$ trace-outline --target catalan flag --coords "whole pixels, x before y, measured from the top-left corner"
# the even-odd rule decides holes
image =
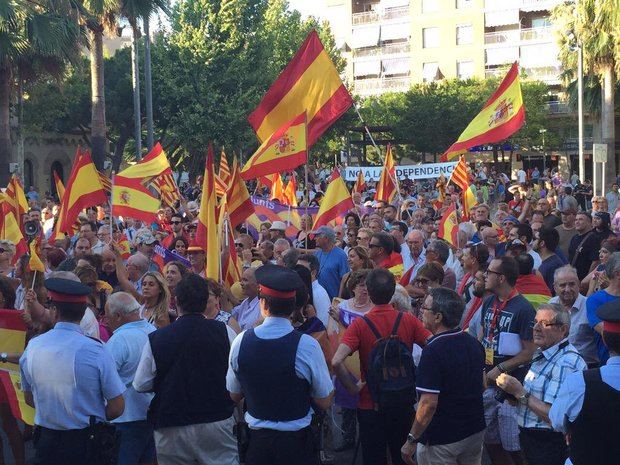
[[[54,176],[54,178],[57,194],[59,199],[61,202],[65,192],[65,187],[60,177],[56,171],[53,172]]]
[[[45,266],[41,260],[39,256],[39,241],[35,238],[36,239],[31,241],[29,246],[30,256],[28,264],[28,271],[37,271],[43,273],[45,272]]]
[[[168,175],[172,175],[170,165],[161,145],[158,141],[149,154],[138,163],[115,175],[112,192],[112,212],[114,216],[126,216],[149,222],[154,220],[162,202],[166,196],[163,192],[166,188]]]
[[[25,197],[23,185],[15,173],[13,174],[6,189],[6,193],[12,210],[19,225],[21,226],[23,222],[22,220],[23,216],[29,209],[27,198]]]
[[[443,239],[447,242],[456,247],[458,247],[458,221],[455,204],[453,203],[448,208],[441,217],[437,237]]]
[[[70,232],[81,211],[85,208],[107,203],[108,199],[99,178],[98,173],[93,162],[88,152],[81,153],[78,151],[71,174],[67,183],[60,207],[59,217],[55,227],[55,232]]]
[[[321,226],[328,224],[344,213],[354,208],[354,203],[343,179],[336,168],[332,174],[332,181],[327,188],[319,210],[315,219],[313,230]]]
[[[99,178],[100,181],[104,189],[107,193],[110,193],[112,188],[112,182],[110,178],[106,175],[100,171],[97,171]]]
[[[471,210],[477,202],[476,198],[471,187],[467,163],[464,156],[461,156],[457,164],[454,168],[448,183],[452,182],[458,186],[461,190],[461,200],[463,209],[462,213],[465,220],[469,219]]]
[[[380,201],[391,202],[398,189],[396,175],[395,166],[392,153],[391,145],[388,144],[382,172],[376,188],[375,200]]]
[[[236,158],[233,162],[233,170],[231,176],[229,188],[226,198],[227,209],[229,213],[230,227],[232,230],[238,225],[243,223],[250,216],[255,213],[255,209],[245,183],[241,177]]]
[[[353,104],[353,100],[340,78],[338,72],[322,44],[316,31],[314,29],[308,36],[295,55],[265,95],[259,105],[248,118],[260,141],[268,140],[273,133],[302,113],[307,113],[308,135],[307,145],[312,146],[325,131]]]
[[[284,195],[284,186],[282,178],[280,173],[276,173],[273,177],[273,182],[271,188],[271,193],[270,200],[278,200],[282,204],[287,204]]]
[[[525,109],[520,86],[518,65],[516,61],[512,66],[496,91],[485,104],[480,112],[465,129],[454,144],[441,156],[441,161],[449,161],[466,152],[469,148],[480,145],[498,142],[507,138],[519,130],[525,122]]]
[[[357,178],[353,187],[353,193],[361,193],[365,191],[367,187],[364,175],[361,169],[359,170]]]
[[[242,177],[246,180],[253,179],[262,176],[294,169],[307,162],[307,140],[306,117],[304,112],[284,124],[266,139],[252,156],[246,163],[241,173]]]
[[[196,234],[196,243],[206,251],[206,264],[205,277],[220,281],[220,246],[216,212],[217,206],[217,201],[215,189],[215,179],[214,158],[212,150],[208,150],[203,181],[198,227]]]
[[[283,193],[286,205],[289,205],[293,207],[298,207],[297,196],[297,188],[294,171],[289,180]]]
[[[218,176],[227,187],[230,183],[231,177],[231,172],[228,164],[227,157],[223,148],[221,152]]]

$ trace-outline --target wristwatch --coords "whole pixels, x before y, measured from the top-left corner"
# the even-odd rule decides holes
[[[2,363],[6,363],[8,359],[8,354],[5,352],[1,353],[0,354],[0,362]]]
[[[410,444],[416,444],[421,440],[418,438],[416,438],[412,435],[414,434],[409,433],[407,437],[407,442]]]
[[[517,399],[520,405],[527,406],[529,397],[530,397],[530,393],[526,391],[526,392]]]

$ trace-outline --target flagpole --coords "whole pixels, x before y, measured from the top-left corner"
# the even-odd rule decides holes
[[[113,211],[113,195],[114,183],[115,173],[113,170],[111,173],[111,178],[110,199],[109,203],[110,207],[110,241],[113,242],[113,224],[114,220]]]
[[[34,288],[37,275],[37,271],[35,268],[32,281],[30,290],[31,289],[32,291]]]
[[[306,144],[307,160],[304,166],[305,188],[305,214],[308,215],[309,202],[309,198],[308,165],[310,158],[310,149],[308,145],[308,137],[307,118],[307,114],[305,111],[305,119],[304,123],[306,140]]]

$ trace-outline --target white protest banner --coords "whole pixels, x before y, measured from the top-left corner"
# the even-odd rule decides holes
[[[396,166],[396,173],[399,180],[406,179],[415,180],[422,179],[439,178],[442,173],[448,179],[457,163],[455,162],[445,162],[443,163],[436,163],[413,165],[406,165]],[[347,181],[356,181],[360,169],[363,173],[366,181],[378,181],[380,177],[383,166],[365,166],[363,167],[348,167],[344,169],[343,177]]]

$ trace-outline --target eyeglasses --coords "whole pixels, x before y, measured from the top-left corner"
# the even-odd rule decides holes
[[[538,325],[545,329],[549,327],[556,326],[563,326],[563,324],[562,323],[558,323],[550,322],[543,320],[537,321],[539,320],[534,320],[534,322],[533,326],[537,326]]]
[[[486,276],[490,273],[491,273],[502,276],[504,274],[502,273],[494,270],[488,269],[484,272],[485,277]]]
[[[235,243],[235,247],[243,247],[243,244],[241,243]]]
[[[369,246],[369,248],[381,248],[381,246],[377,244],[370,243]]]
[[[170,221],[170,225],[171,224],[177,225],[183,223],[180,221]]]

